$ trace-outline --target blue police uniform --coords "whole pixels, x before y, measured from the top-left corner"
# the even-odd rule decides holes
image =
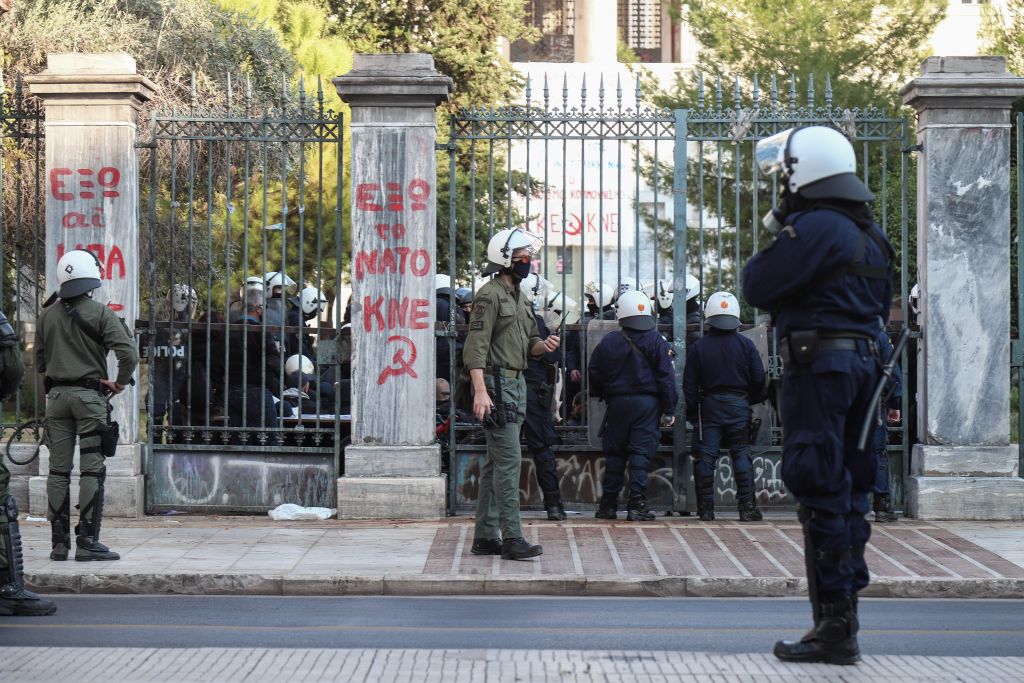
[[[641,331],[621,329],[606,335],[593,351],[588,368],[590,394],[605,401],[607,405],[607,416],[602,436],[602,445],[606,458],[604,475],[602,479],[602,508],[610,507],[613,519],[615,502],[624,484],[624,477],[627,461],[629,469],[629,494],[632,508],[633,500],[645,501],[648,464],[655,452],[660,438],[659,416],[673,414],[678,397],[669,346],[656,329]]]
[[[544,504],[551,519],[565,519],[559,491],[559,483],[554,456],[551,448],[557,441],[551,409],[554,387],[554,372],[560,357],[560,350],[545,353],[539,358],[529,356],[525,373],[527,392],[526,417],[523,427],[523,436],[534,462],[538,483],[544,495]],[[540,339],[546,339],[550,333],[542,317],[535,314]]]
[[[730,452],[737,491],[736,495],[741,511],[748,510],[753,522],[756,504],[750,457],[749,426],[751,415],[750,404],[762,401],[765,373],[761,357],[752,341],[735,330],[712,329],[688,348],[683,385],[688,420],[700,426],[695,435],[693,448],[695,485],[698,499],[698,508],[703,518],[713,519],[714,478],[720,447],[724,445]]]
[[[863,552],[871,531],[865,516],[877,469],[874,451],[860,452],[855,446],[881,367],[875,341],[878,331],[887,319],[892,292],[891,277],[892,248],[862,203],[819,203],[785,217],[785,225],[774,242],[747,262],[743,274],[743,293],[748,303],[772,311],[785,366],[779,405],[784,432],[782,475],[784,483],[798,500],[815,571],[808,581],[818,589],[813,604],[840,604],[870,583]]]
[[[900,410],[902,402],[902,372],[898,363],[893,366],[893,371],[883,393],[883,398],[888,397],[879,407],[879,422],[873,442],[877,460],[876,478],[872,491],[874,495],[873,507],[876,514],[876,521],[892,521],[896,517],[892,515],[889,480],[888,435],[887,410]],[[885,330],[879,330],[876,341],[881,358],[886,360],[891,354],[893,349],[892,344]],[[889,515],[880,520],[880,513]]]

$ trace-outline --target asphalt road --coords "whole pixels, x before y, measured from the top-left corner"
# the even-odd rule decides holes
[[[55,596],[60,608],[56,616],[32,618],[0,618],[0,642],[3,646],[358,648],[465,648],[619,650],[663,650],[709,652],[769,652],[776,638],[800,636],[809,626],[809,604],[803,599],[532,598],[376,597],[90,596]],[[861,601],[861,649],[867,654],[971,656],[1020,656],[1024,651],[1024,602],[996,600],[915,600],[875,599]]]

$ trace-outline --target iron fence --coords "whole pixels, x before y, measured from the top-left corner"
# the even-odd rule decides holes
[[[688,335],[692,339],[703,333],[702,325],[691,320],[694,307],[713,291],[727,289],[737,294],[743,307],[743,330],[755,339],[773,383],[767,403],[754,409],[763,420],[752,453],[761,503],[792,504],[781,482],[779,456],[782,437],[775,399],[782,366],[768,315],[741,302],[741,265],[769,239],[761,232],[760,216],[776,203],[776,179],[760,177],[753,153],[756,141],[796,125],[828,125],[838,128],[854,141],[862,176],[878,197],[875,208],[879,224],[892,238],[899,254],[900,312],[888,330],[895,334],[907,318],[910,190],[907,121],[875,108],[846,108],[832,101],[831,83],[826,77],[822,104],[817,104],[813,78],[798,98],[795,80],[781,86],[776,78],[762,90],[757,79],[744,83],[735,78],[730,91],[718,79],[707,93],[701,80],[692,109],[667,110],[646,105],[640,79],[624,87],[622,78],[588,87],[586,77],[553,85],[545,75],[530,73],[522,105],[497,109],[465,109],[452,118],[447,146],[449,183],[448,273],[474,291],[487,239],[501,228],[521,226],[545,240],[534,269],[547,281],[536,310],[563,339],[555,393],[560,398],[555,415],[562,497],[575,503],[594,504],[604,463],[595,430],[601,406],[587,398],[587,355],[603,332],[595,322],[613,317],[611,304],[622,290],[641,287],[656,301],[661,331],[675,345],[677,376],[681,384]],[[660,508],[683,511],[694,506],[688,453],[691,430],[679,420],[674,430],[665,430],[654,462],[648,495]],[[478,430],[456,404],[447,417],[456,425],[447,438],[451,455],[451,506],[454,510],[472,508],[482,445]],[[908,393],[904,391],[902,423],[890,429],[891,476],[895,501],[902,502],[910,437],[908,432]],[[457,343],[446,348],[453,370],[447,378],[469,408],[464,374],[458,370]],[[716,482],[717,494],[728,501],[735,493],[728,458],[721,458]],[[540,493],[529,462],[524,460],[521,494],[526,503],[539,503]],[[682,296],[688,272],[700,280],[699,292],[688,305]],[[454,308],[447,324],[449,338],[466,333]]]

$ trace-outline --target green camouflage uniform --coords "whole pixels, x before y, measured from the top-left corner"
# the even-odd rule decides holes
[[[133,338],[122,320],[106,306],[84,295],[72,299],[70,303],[103,339],[105,348],[89,337],[64,309],[62,302],[46,307],[38,320],[35,348],[36,366],[54,385],[47,394],[46,433],[50,456],[50,469],[47,482],[48,516],[52,525],[52,541],[55,547],[59,544],[70,545],[70,481],[76,436],[80,438],[79,508],[85,536],[98,537],[103,501],[103,486],[106,470],[100,448],[101,430],[108,422],[107,399],[96,390],[69,384],[107,378],[107,353],[113,350],[118,362],[117,383],[127,386],[139,361]]]
[[[0,454],[0,585],[8,583],[6,577],[11,568],[9,558],[14,554],[9,546],[10,531],[9,526],[17,523],[17,510],[9,490],[10,474],[4,463],[3,456]],[[25,373],[25,368],[16,337],[12,340],[0,336],[0,398],[14,393],[20,385]]]
[[[463,362],[468,370],[482,369],[488,391],[498,411],[503,411],[507,419],[503,427],[485,426],[487,454],[480,473],[475,539],[523,538],[520,515],[519,486],[521,461],[520,430],[525,419],[526,385],[524,377],[529,351],[540,339],[531,305],[516,286],[510,287],[499,277],[495,277],[475,294],[468,334],[463,351]],[[497,392],[495,374],[501,386]]]

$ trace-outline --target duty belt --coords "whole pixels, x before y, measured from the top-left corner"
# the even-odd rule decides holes
[[[504,377],[515,379],[519,378],[523,373],[525,371],[519,370],[515,370],[507,368],[499,367],[495,367],[490,370],[488,374],[495,372],[500,373]]]
[[[58,380],[46,378],[47,384],[52,387],[64,387],[69,386],[93,390],[104,394],[105,388],[98,379],[67,380]]]
[[[869,342],[872,340],[865,336],[851,336],[835,337],[821,336],[817,341],[817,348],[819,351],[832,350],[849,350],[854,351],[858,350],[858,342]],[[779,352],[784,364],[788,364],[791,359],[789,337],[783,337],[779,343]]]
[[[746,392],[738,390],[721,389],[723,390],[711,390],[707,392],[707,396],[718,398],[737,398],[746,399],[748,396]]]

